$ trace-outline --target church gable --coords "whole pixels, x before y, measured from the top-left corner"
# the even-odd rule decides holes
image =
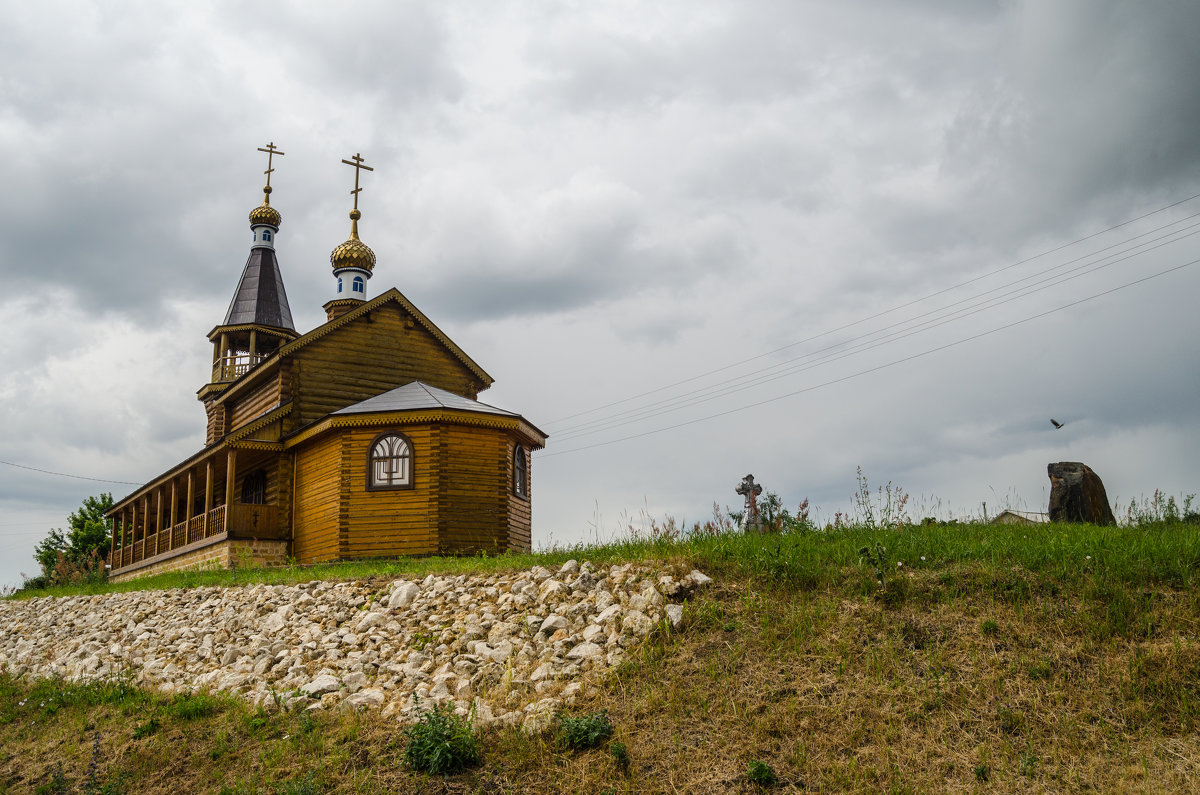
[[[396,301],[385,301],[326,332],[309,340],[307,335],[284,351],[293,361],[296,429],[302,428],[333,412],[414,381],[420,381],[472,399],[492,381],[481,369],[469,367],[445,344],[421,324]]]

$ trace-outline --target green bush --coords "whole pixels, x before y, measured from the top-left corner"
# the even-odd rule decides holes
[[[450,704],[443,707],[435,705],[433,709],[423,712],[417,723],[406,730],[408,742],[405,752],[405,761],[414,771],[445,775],[459,772],[479,761],[480,753],[472,722],[455,714]]]
[[[558,715],[559,726],[557,737],[559,744],[566,748],[577,750],[589,749],[599,746],[612,735],[614,727],[606,712],[576,717]]]

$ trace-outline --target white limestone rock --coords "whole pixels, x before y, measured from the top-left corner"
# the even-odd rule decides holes
[[[672,628],[678,628],[682,622],[683,614],[683,606],[678,604],[668,604],[665,608],[665,612],[668,620]]]
[[[541,725],[547,698],[574,699],[590,688],[589,681],[604,666],[618,665],[662,619],[681,627],[682,608],[669,602],[712,580],[700,573],[635,563],[599,568],[576,560],[551,571],[540,567],[524,573],[483,576],[427,576],[420,584],[398,579],[383,592],[369,582],[312,582],[301,585],[211,588],[0,602],[0,666],[17,675],[40,677],[60,675],[83,681],[131,672],[135,681],[168,693],[206,687],[238,693],[254,704],[323,709],[369,706],[406,721],[415,720],[414,699],[439,701],[464,714],[472,706],[493,725]]]
[[[580,660],[598,660],[603,658],[604,653],[604,649],[595,643],[589,642],[583,642],[573,647],[566,655],[567,659]]]
[[[387,607],[392,610],[403,610],[410,606],[421,593],[421,587],[407,581],[401,580],[394,583],[387,603]]]
[[[320,697],[328,693],[337,691],[341,686],[341,682],[337,677],[330,674],[321,674],[299,689],[313,697]]]

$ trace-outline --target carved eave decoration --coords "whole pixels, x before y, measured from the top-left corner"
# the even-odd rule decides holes
[[[516,432],[533,447],[540,448],[545,447],[546,435],[520,416],[505,416],[481,412],[440,408],[327,416],[283,441],[286,450],[334,429],[366,427],[384,425],[396,426],[437,423],[446,423],[491,428]]]

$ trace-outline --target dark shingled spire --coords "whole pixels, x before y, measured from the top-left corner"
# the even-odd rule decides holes
[[[229,326],[233,325],[254,324],[295,331],[292,317],[283,282],[274,250],[266,247],[256,247],[251,249],[239,284],[222,325]]]

